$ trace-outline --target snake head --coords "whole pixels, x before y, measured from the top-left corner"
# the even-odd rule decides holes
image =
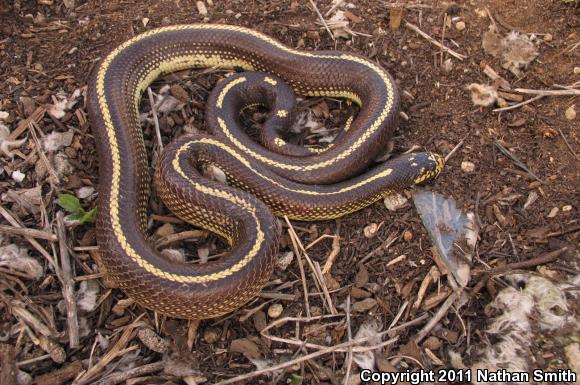
[[[440,155],[435,153],[427,152],[422,152],[413,154],[412,165],[415,164],[420,165],[420,169],[417,175],[414,180],[414,183],[418,185],[420,184],[424,184],[436,178],[440,174],[443,169],[445,163],[445,159]]]

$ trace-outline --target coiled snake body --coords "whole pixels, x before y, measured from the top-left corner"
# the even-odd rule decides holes
[[[135,37],[116,48],[100,62],[90,81],[88,105],[99,156],[99,213],[97,235],[102,261],[108,274],[128,295],[147,308],[175,317],[197,319],[214,317],[236,309],[257,295],[271,274],[277,253],[280,230],[274,214],[302,220],[320,220],[336,218],[360,209],[392,192],[437,177],[443,166],[443,158],[431,153],[413,153],[393,159],[367,170],[372,161],[385,147],[392,134],[398,113],[398,97],[393,80],[381,67],[357,55],[331,51],[323,52],[297,51],[253,30],[235,26],[202,24],[170,26],[149,31]],[[206,107],[206,123],[211,135],[189,135],[178,138],[164,150],[155,173],[156,187],[166,205],[182,219],[215,232],[230,244],[230,251],[218,261],[194,266],[171,261],[163,257],[147,240],[146,228],[150,181],[147,157],[138,112],[141,95],[150,83],[161,74],[193,67],[237,68],[246,71],[224,80],[214,89]],[[292,120],[294,97],[284,82],[300,95],[343,97],[360,104],[360,113],[326,150],[314,150],[286,143],[278,130]],[[241,129],[238,117],[240,109],[250,103],[265,103],[272,109],[261,140],[264,147],[252,141]],[[216,164],[226,174],[229,186],[200,176],[198,165]]]

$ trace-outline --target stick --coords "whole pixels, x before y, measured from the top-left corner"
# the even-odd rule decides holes
[[[50,175],[49,181],[53,184],[59,184],[59,179],[58,175],[50,163],[46,155],[42,149],[40,142],[38,139],[35,129],[37,127],[35,122],[30,122],[28,127],[31,134],[35,143],[37,152],[41,160],[44,164],[47,170]]]
[[[318,9],[318,8],[314,2],[313,0],[309,0],[314,9],[322,23],[332,39],[334,41],[336,40],[326,21]]]
[[[538,95],[534,97],[525,101],[521,102],[511,106],[499,108],[494,109],[493,112],[499,112],[511,110],[516,109],[530,103],[540,99],[544,97],[546,95]]]
[[[436,325],[447,313],[452,304],[454,303],[458,296],[457,292],[453,292],[447,299],[443,305],[439,309],[433,318],[415,335],[414,339],[418,343],[425,338]]]
[[[573,89],[557,90],[542,90],[528,89],[516,88],[515,91],[520,93],[527,94],[547,96],[563,96],[580,95],[580,90]]]
[[[135,377],[139,377],[148,374],[160,371],[164,368],[166,364],[162,360],[154,363],[148,364],[141,366],[128,370],[114,373],[94,383],[94,385],[116,385]]]
[[[63,297],[67,311],[67,320],[69,339],[69,344],[72,349],[79,347],[79,328],[78,324],[76,300],[75,299],[74,282],[70,260],[66,242],[66,231],[64,223],[64,215],[62,211],[58,211],[56,216],[57,222],[57,231],[59,240],[59,244],[61,268],[61,276]]]
[[[298,358],[276,365],[232,378],[217,383],[214,385],[224,385],[234,383],[268,373],[289,367],[294,365],[323,355],[329,353],[337,351],[339,349],[351,347],[375,337],[364,338],[350,341],[326,348]],[[366,351],[377,349],[392,344],[398,340],[398,336],[382,343],[365,348]]]
[[[19,137],[22,133],[28,129],[29,125],[33,122],[38,123],[43,117],[46,111],[45,107],[39,106],[30,116],[20,123],[14,131],[12,131],[7,139],[12,141]]]
[[[133,345],[128,348],[124,348],[134,336],[134,330],[141,324],[140,320],[145,313],[143,313],[137,317],[134,322],[126,326],[122,334],[114,345],[109,350],[106,354],[102,356],[96,364],[88,369],[73,381],[72,385],[83,385],[87,384],[101,371],[111,362],[116,358],[128,353],[133,350],[137,349],[139,345]]]
[[[5,233],[13,235],[17,235],[27,237],[29,237],[46,240],[54,242],[58,240],[57,236],[49,232],[40,230],[27,228],[23,227],[19,227],[4,225],[0,225],[0,233]]]
[[[351,317],[350,316],[351,307],[350,300],[350,295],[348,295],[346,302],[346,317],[347,331],[348,341],[352,341]],[[348,348],[347,356],[346,360],[347,362],[346,373],[344,379],[344,385],[348,385],[353,358],[353,353],[352,348]]]
[[[465,142],[465,138],[463,138],[444,158],[445,162],[446,163],[464,143]]]
[[[576,159],[576,160],[580,161],[580,158],[573,149],[572,147],[564,135],[559,126],[557,128],[561,136],[571,153]]]
[[[505,266],[492,269],[489,273],[493,274],[497,274],[502,273],[506,271],[531,267],[548,263],[555,260],[562,254],[567,251],[568,251],[568,247],[564,247],[557,250],[550,252],[539,257],[520,262],[509,264]]]
[[[452,56],[460,60],[461,61],[468,57],[458,53],[443,45],[413,24],[405,20],[405,26],[410,29],[414,31],[427,40],[444,51],[448,53]]]

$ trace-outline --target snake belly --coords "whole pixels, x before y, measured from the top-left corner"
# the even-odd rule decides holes
[[[267,36],[247,28],[227,25],[193,24],[164,27],[148,31],[121,44],[100,61],[90,80],[87,104],[99,155],[99,205],[97,236],[102,265],[110,279],[142,306],[173,317],[191,319],[211,318],[233,311],[256,296],[271,275],[277,254],[280,229],[274,214],[302,220],[320,220],[336,218],[360,209],[393,192],[437,177],[443,166],[442,157],[431,153],[415,153],[396,158],[367,170],[393,134],[398,113],[398,95],[392,78],[378,65],[358,55],[333,51],[313,52],[293,50]],[[175,262],[163,257],[147,240],[147,208],[151,186],[148,161],[138,110],[142,93],[159,75],[183,69],[205,67],[239,69],[264,73],[263,82],[285,81],[298,95],[342,97],[358,103],[361,111],[337,142],[327,149],[296,157],[261,147],[240,132],[233,107],[237,102],[236,90],[246,81],[221,82],[208,101],[206,116],[209,134],[182,136],[167,146],[160,158],[154,178],[158,192],[166,205],[180,218],[216,233],[228,242],[230,249],[219,261],[196,265]],[[198,171],[199,164],[215,164],[226,173],[229,185],[204,178]],[[275,145],[287,146],[276,138]],[[285,116],[284,112],[274,111],[279,117]]]

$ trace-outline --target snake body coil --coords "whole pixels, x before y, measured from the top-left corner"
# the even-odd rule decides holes
[[[144,306],[170,316],[195,319],[214,317],[236,309],[257,295],[271,274],[278,249],[279,227],[272,213],[302,220],[320,220],[336,218],[360,209],[392,192],[437,177],[443,166],[442,158],[432,153],[414,153],[393,159],[366,171],[373,160],[384,148],[394,129],[398,112],[398,97],[393,80],[381,67],[357,55],[332,51],[310,52],[293,50],[262,34],[242,27],[204,24],[165,27],[149,31],[135,37],[116,48],[101,61],[90,81],[88,106],[99,155],[99,213],[97,235],[102,261],[109,276],[131,297]],[[179,138],[169,145],[162,154],[155,175],[156,186],[165,203],[175,214],[194,225],[206,228],[223,237],[232,247],[219,261],[195,266],[174,262],[162,257],[147,240],[146,230],[150,180],[147,157],[138,112],[141,95],[150,83],[161,74],[193,67],[239,68],[248,71],[222,81],[211,94],[206,107],[206,122],[211,135],[190,135]],[[358,103],[361,111],[349,127],[325,150],[308,149],[286,143],[278,130],[292,119],[294,99],[284,82],[300,95],[343,97]],[[238,115],[248,100],[268,104],[272,111],[262,136],[263,147],[253,141],[241,130]],[[197,170],[201,164],[215,164],[225,172],[230,186],[203,178]],[[278,89],[272,101],[271,86]]]

